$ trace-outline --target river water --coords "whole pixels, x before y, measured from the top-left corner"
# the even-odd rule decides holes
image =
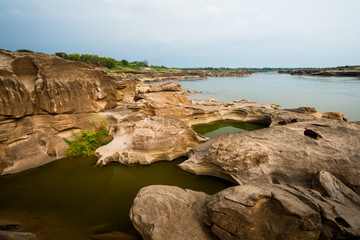
[[[203,93],[190,95],[190,98],[196,98],[205,99],[214,98],[220,101],[229,101],[245,99],[261,103],[269,103],[278,104],[283,108],[295,108],[303,106],[311,107],[315,107],[318,112],[325,112],[330,111],[343,113],[348,117],[349,121],[360,121],[360,78],[352,77],[333,77],[305,76],[282,74],[270,72],[252,74],[244,77],[211,77],[206,79],[193,81],[178,81],[184,89],[203,91]]]

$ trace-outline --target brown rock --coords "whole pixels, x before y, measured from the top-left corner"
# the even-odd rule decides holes
[[[71,113],[85,113],[102,111],[108,101],[121,101],[125,94],[123,90],[127,85],[122,80],[108,75],[104,72],[94,68],[89,65],[77,62],[65,60],[58,57],[39,53],[23,53],[4,51],[0,51],[0,116],[3,118],[9,117],[14,118],[19,118],[27,115],[48,113],[52,114]]]
[[[178,157],[186,155],[188,149],[195,146],[205,139],[200,136],[184,123],[177,119],[164,116],[153,116],[140,121],[122,124],[118,125],[113,136],[114,138],[111,143],[96,150],[95,155],[99,157],[98,164],[103,165],[111,161],[117,161],[122,163],[131,164],[137,163],[144,164],[150,164],[153,162],[163,160],[172,160]]]
[[[149,89],[147,90],[150,92],[155,92],[172,91],[182,91],[181,85],[174,82],[163,82],[165,83],[158,84],[154,84],[150,85]]]
[[[4,231],[0,230],[0,239],[3,240],[28,240],[35,239],[36,237],[36,235],[32,234],[33,233],[23,232],[18,232]]]
[[[284,185],[274,184],[250,184],[229,188],[218,193],[210,197],[207,204],[208,217],[205,222],[211,226],[213,232],[221,239],[312,239],[347,239],[356,239],[360,237],[360,209],[357,195],[337,179],[329,173],[322,171],[316,177],[315,181],[321,184],[325,190],[331,188],[329,196],[322,196],[319,192],[309,189],[298,187],[289,187]],[[330,179],[330,183],[322,181]]]
[[[249,132],[233,133],[212,138],[207,142],[199,145],[189,152],[189,159],[180,165],[181,169],[197,174],[212,175],[235,181],[242,185],[252,181],[292,184],[307,187],[311,186],[312,177],[320,170],[325,170],[333,174],[346,184],[352,186],[359,194],[360,190],[360,160],[359,150],[360,146],[360,129],[357,125],[344,122],[329,120],[318,120],[312,121],[295,123]]]
[[[130,218],[134,226],[142,236],[144,239],[161,240],[166,239],[170,240],[185,239],[189,240],[194,239],[198,240],[205,239],[203,240],[215,239],[213,235],[202,221],[204,212],[205,199],[209,196],[204,193],[180,189],[182,188],[167,186],[150,186],[141,189],[135,199],[130,211]]]

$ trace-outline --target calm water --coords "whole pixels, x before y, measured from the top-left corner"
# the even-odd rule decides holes
[[[186,172],[177,167],[185,158],[178,159],[171,162],[158,162],[148,166],[126,166],[116,163],[103,167],[93,167],[96,162],[96,158],[76,158],[59,160],[36,169],[12,176],[0,177],[0,218],[8,218],[21,221],[27,226],[26,230],[40,235],[42,239],[89,239],[88,229],[99,224],[110,223],[113,230],[127,232],[131,231],[132,226],[128,216],[131,205],[139,189],[145,186],[157,184],[166,185],[172,185],[213,194],[234,184],[221,179],[205,176],[197,176]]]
[[[334,111],[343,113],[348,117],[350,121],[360,121],[360,78],[350,77],[325,77],[303,76],[295,76],[287,74],[280,74],[271,72],[269,73],[257,73],[244,77],[230,77],[210,78],[202,80],[192,81],[178,81],[184,89],[196,90],[203,91],[203,93],[191,95],[191,98],[200,98],[205,99],[214,98],[220,101],[229,101],[245,99],[257,102],[280,104],[282,108],[294,108],[304,106],[315,107],[318,112]]]
[[[217,121],[211,122],[207,124],[201,124],[193,125],[192,128],[197,132],[207,137],[213,137],[218,135],[236,132],[245,131],[251,131],[268,127],[267,125],[258,123],[250,123],[231,120],[219,120],[221,121]]]

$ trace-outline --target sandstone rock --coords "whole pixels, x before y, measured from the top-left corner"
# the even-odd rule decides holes
[[[167,160],[172,160],[178,157],[186,155],[188,149],[195,146],[205,139],[198,134],[184,123],[177,119],[164,116],[155,116],[136,122],[132,122],[118,125],[116,131],[113,135],[114,139],[111,143],[96,150],[95,155],[99,157],[98,164],[103,165],[111,161],[115,161],[127,164],[132,164],[136,163],[145,164],[149,164],[156,161]]]
[[[174,82],[163,82],[165,83],[157,84],[153,84],[149,87],[148,91],[151,92],[155,92],[172,91],[182,91],[181,85]]]
[[[141,189],[135,199],[130,211],[130,218],[134,226],[142,236],[144,239],[161,240],[165,239],[172,240],[185,239],[189,240],[194,239],[198,240],[205,239],[203,240],[215,239],[213,235],[203,222],[204,207],[205,201],[208,196],[204,193],[181,189],[182,188],[167,186],[150,186]]]
[[[140,94],[135,95],[136,105],[140,106],[142,107],[137,107],[148,112],[153,115],[164,115],[172,117],[180,117],[190,115],[190,111],[186,107],[191,106],[191,102],[188,98],[185,92],[181,91],[157,91],[155,92],[151,92]],[[136,109],[136,106],[131,107]]]
[[[212,231],[221,239],[309,239],[356,239],[360,237],[360,212],[359,201],[349,204],[348,199],[340,199],[332,196],[324,197],[320,193],[313,190],[300,187],[289,187],[284,185],[274,184],[249,184],[242,186],[238,186],[226,189],[210,197],[207,203],[208,218],[204,221],[211,226]],[[325,176],[338,184],[333,185],[332,193],[336,192],[336,196],[344,196],[348,194],[359,197],[337,179],[330,174],[323,171],[315,178],[327,186],[329,184],[323,182]]]
[[[265,129],[249,132],[241,132],[217,136],[189,151],[189,159],[180,165],[181,169],[197,174],[203,174],[216,176],[235,181],[241,185],[253,181],[293,184],[310,188],[313,176],[320,170],[326,170],[360,193],[360,157],[359,153],[360,145],[360,129],[358,125],[344,122],[329,120],[316,120],[289,124],[282,126],[276,126]]]
[[[0,117],[5,118],[19,118],[27,115],[48,113],[52,114],[71,113],[83,113],[103,111],[108,101],[119,101],[123,99],[125,93],[122,90],[127,86],[121,79],[108,75],[103,71],[94,68],[89,65],[77,62],[65,60],[58,57],[39,53],[22,53],[6,51],[0,51]]]
[[[121,122],[134,122],[143,118],[141,113],[134,112],[124,109],[120,109],[115,111],[99,113],[79,114],[40,115],[27,116],[20,119],[16,119],[0,121],[0,161],[3,165],[2,174],[12,174],[32,168],[37,167],[58,159],[65,157],[64,151],[68,147],[63,138],[73,139],[72,133],[82,130],[94,130],[93,124],[98,125],[105,119],[111,131]]]
[[[33,234],[32,233],[24,232],[18,232],[4,231],[0,230],[0,239],[3,240],[30,240],[35,238],[37,236]]]
[[[336,120],[345,121],[347,122],[348,120],[346,116],[342,113],[336,112],[326,112],[322,114],[322,118],[327,119],[332,119]]]
[[[317,208],[298,197],[295,190],[284,186],[267,184],[263,185],[251,185],[239,186],[226,189],[210,197],[207,205],[208,218],[205,222],[211,226],[211,230],[221,239],[247,239],[251,240],[260,239],[268,240],[277,239],[314,239],[318,239],[321,232],[321,218]]]

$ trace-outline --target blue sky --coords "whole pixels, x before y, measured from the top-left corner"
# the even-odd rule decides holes
[[[0,48],[11,50],[28,49],[51,54],[57,52],[98,54],[98,55],[133,61],[147,60],[151,64],[172,67],[294,67],[327,67],[345,65],[360,65],[360,0],[354,0],[202,0],[25,0],[0,0]]]

